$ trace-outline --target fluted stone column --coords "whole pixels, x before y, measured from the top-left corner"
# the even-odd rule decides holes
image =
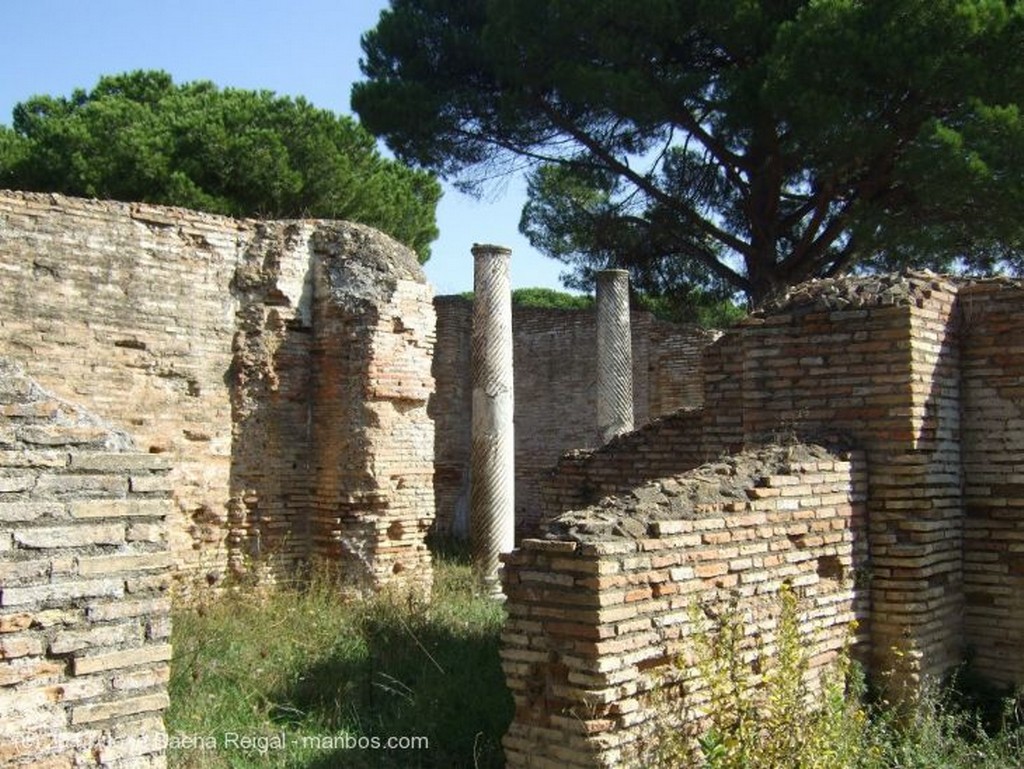
[[[597,415],[599,440],[602,445],[618,435],[633,430],[633,385],[628,271],[610,268],[597,274],[596,310],[597,316]]]
[[[470,500],[470,536],[474,566],[479,576],[492,593],[499,594],[501,589],[498,578],[499,554],[512,551],[514,544],[514,439],[513,416],[513,351],[511,294],[509,270],[510,249],[498,246],[476,244],[472,249],[474,260],[474,295],[471,360],[472,398],[471,485]]]

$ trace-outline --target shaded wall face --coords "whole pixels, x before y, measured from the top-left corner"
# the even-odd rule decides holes
[[[875,670],[903,667],[912,679],[925,674],[939,676],[958,662],[961,649],[961,519],[959,350],[953,329],[955,289],[938,281],[899,305],[782,313],[742,329],[743,381],[742,412],[744,440],[786,439],[796,435],[840,433],[866,449],[870,472],[869,534],[861,548],[871,553],[871,639]]]
[[[469,485],[470,477],[472,384],[470,364],[472,313],[472,302],[457,297],[438,297],[434,301],[437,320],[435,349],[431,371],[437,385],[429,403],[429,412],[435,427],[434,464],[435,528],[439,534],[468,538]]]
[[[1024,296],[1018,287],[995,285],[964,288],[961,293],[963,424],[963,463],[965,478],[964,554],[965,641],[980,671],[998,681],[1024,683],[1024,479]]]
[[[232,405],[232,451],[227,503],[229,535],[228,548],[229,567],[237,573],[256,567],[264,579],[273,579],[310,555],[309,514],[312,483],[311,435],[313,418],[312,375],[313,320],[310,293],[308,241],[314,228],[308,225],[261,223],[240,251],[230,290],[238,303],[232,347],[233,355],[229,371],[225,374]]]

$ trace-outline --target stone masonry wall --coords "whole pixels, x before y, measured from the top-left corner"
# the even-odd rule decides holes
[[[313,439],[315,477],[312,524],[312,552],[345,565],[344,573],[354,590],[375,589],[394,581],[419,589],[429,589],[431,582],[430,555],[424,540],[433,520],[434,431],[426,406],[435,386],[429,368],[434,342],[434,317],[431,293],[410,251],[371,237],[371,230],[351,230],[344,235],[320,233],[315,244],[319,264],[315,274],[314,420]]]
[[[968,650],[982,673],[998,681],[1020,684],[1024,681],[1024,479],[1024,293],[1019,285],[993,282],[964,287],[960,293],[963,344],[961,385],[963,398],[962,451],[965,482],[964,555],[963,573],[965,600],[964,628]]]
[[[429,583],[421,538],[433,511],[431,478],[432,424],[426,412],[434,329],[429,290],[413,255],[385,236],[358,225],[309,221],[277,222],[240,221],[156,206],[79,200],[53,195],[0,192],[0,270],[6,290],[0,296],[0,352],[20,361],[42,385],[126,428],[143,451],[170,457],[174,501],[169,522],[170,546],[183,586],[195,581],[217,583],[228,570],[255,567],[273,577],[316,555],[340,555],[331,531],[335,521],[359,519],[358,532],[378,538],[362,554],[401,554],[400,565],[388,556],[379,568],[396,580]],[[356,485],[348,490],[331,476],[331,462],[344,451],[365,453],[339,459],[369,468],[402,462],[409,470],[392,470],[379,491],[351,474],[343,477]],[[353,554],[347,562],[353,574],[365,574],[365,563]],[[332,273],[353,281],[348,287],[330,281]],[[349,443],[350,427],[359,435]]]
[[[539,522],[541,478],[566,450],[598,445],[596,406],[596,333],[594,312],[513,307],[516,446],[516,528],[520,534],[532,532]],[[469,358],[472,302],[459,297],[440,297],[434,301],[438,318],[438,339],[433,371],[438,388],[430,409],[436,421],[436,529],[441,533],[466,534],[468,509],[470,420]],[[719,334],[691,325],[676,325],[655,320],[648,312],[634,312],[631,319],[634,390],[634,423],[640,425],[681,408],[701,405],[700,354]]]
[[[232,442],[232,407],[226,375],[233,365],[232,340],[239,303],[231,291],[236,251],[246,235],[242,226],[230,220],[147,206],[107,204],[56,196],[0,192],[0,275],[5,289],[0,294],[0,352],[22,362],[30,375],[48,389],[130,430],[141,451],[172,456],[175,503],[170,523],[171,546],[181,569],[219,580],[226,564],[225,539]]]
[[[160,716],[168,704],[167,686],[171,654],[168,586],[173,560],[169,551],[167,520],[171,511],[168,455],[137,452],[126,434],[111,429],[105,422],[41,389],[10,361],[0,357],[0,765],[14,767],[164,767],[165,730]]]
[[[759,634],[770,657],[779,608],[778,593],[784,583],[793,587],[800,599],[801,625],[813,675],[829,664],[850,638],[852,620],[867,616],[866,595],[855,590],[855,578],[865,555],[867,477],[863,453],[832,453],[821,447],[794,445],[749,451],[676,477],[668,477],[586,509],[566,513],[549,522],[544,539],[527,539],[505,560],[504,579],[508,616],[502,635],[502,663],[517,709],[504,741],[508,767],[642,767],[650,764],[644,752],[655,714],[648,695],[659,680],[671,692],[671,681],[684,676],[691,705],[702,702],[701,681],[670,663],[691,651],[692,609],[696,603],[714,610],[735,596],[751,636]]]
[[[908,671],[912,678],[940,674],[957,661],[963,640],[958,619],[963,607],[961,580],[961,511],[959,349],[955,319],[956,286],[933,276],[890,277],[823,281],[799,287],[787,298],[725,335],[704,353],[705,388],[703,410],[679,414],[591,453],[568,454],[547,481],[545,492],[549,517],[609,493],[622,493],[646,479],[683,471],[711,457],[764,441],[839,435],[865,450],[868,467],[872,605],[869,639],[876,669],[892,668],[896,651],[914,663]]]

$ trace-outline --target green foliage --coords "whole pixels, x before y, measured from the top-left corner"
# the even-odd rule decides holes
[[[634,294],[638,306],[652,313],[656,318],[677,323],[695,323],[705,328],[724,329],[731,327],[747,316],[747,311],[729,298],[720,298],[707,292],[696,289],[685,290],[682,286],[679,290],[660,295]]]
[[[504,612],[498,603],[474,593],[475,580],[464,558],[447,554],[436,562],[434,596],[427,604],[387,595],[356,604],[341,604],[329,569],[319,573],[302,589],[278,588],[259,599],[250,591],[225,596],[196,609],[175,611],[170,709],[166,718],[168,734],[208,736],[218,741],[216,750],[171,749],[169,766],[182,768],[259,767],[501,767],[500,739],[512,717],[512,701],[505,688],[497,650]],[[341,739],[425,736],[430,748],[415,750],[343,749]],[[234,748],[223,743],[227,733],[257,736],[286,735],[286,747],[266,750]],[[466,708],[466,692],[473,692],[473,708]]]
[[[972,707],[969,697],[965,697],[954,679],[952,686],[927,688],[917,701],[901,708],[877,707],[873,708],[863,766],[869,769],[930,769],[937,766],[946,769],[1005,769],[1024,765],[1024,715],[1021,711],[1021,698],[1006,697],[1002,701],[1002,717],[998,724],[986,726],[980,712]]]
[[[355,85],[351,102],[366,126],[402,157],[469,186],[529,166],[529,198],[520,226],[536,247],[570,265],[584,284],[591,269],[608,266],[628,267],[638,290],[658,296],[698,287],[722,300],[739,291],[756,301],[806,278],[901,266],[1020,272],[1023,266],[1024,222],[1018,214],[1024,201],[1024,127],[1020,96],[1024,91],[1024,5],[1016,0],[781,0],[525,0],[513,3],[454,0],[395,0],[363,40],[365,81]]]
[[[593,306],[594,300],[592,296],[574,294],[543,288],[524,288],[512,290],[512,303],[519,306],[536,308],[557,309],[587,309]]]
[[[13,129],[0,128],[0,183],[11,188],[180,206],[232,216],[339,218],[375,226],[416,250],[422,262],[429,258],[429,245],[436,237],[435,211],[441,192],[435,177],[380,156],[372,137],[351,119],[314,107],[304,100],[279,97],[268,91],[221,90],[207,81],[175,85],[166,72],[138,71],[102,78],[92,91],[77,90],[69,97],[37,96],[15,106]]]
[[[717,298],[706,292],[696,289],[658,296],[633,292],[631,299],[634,307],[645,310],[660,320],[676,323],[695,323],[706,328],[728,328],[746,316],[746,311],[730,300]],[[513,289],[512,302],[515,306],[546,309],[584,310],[592,308],[595,300],[592,295],[569,293],[540,287]],[[474,292],[462,292],[460,297],[472,301]]]
[[[781,589],[773,653],[764,647],[762,638],[755,644],[737,604],[732,603],[709,625],[698,606],[691,607],[690,622],[696,629],[692,637],[694,664],[699,680],[704,683],[706,701],[701,707],[707,718],[705,731],[697,736],[690,730],[667,729],[660,735],[658,757],[661,766],[701,766],[711,769],[853,769],[861,766],[860,755],[866,741],[867,719],[855,696],[846,696],[847,681],[857,684],[847,655],[841,655],[832,669],[822,675],[820,692],[812,692],[808,682],[808,651],[801,634],[798,600],[790,587]]]
[[[13,178],[11,169],[23,161],[27,149],[26,144],[13,130],[0,124],[0,188],[8,188],[12,186]]]
[[[808,683],[808,650],[800,631],[800,606],[793,591],[785,586],[779,596],[778,621],[771,650],[759,635],[755,641],[735,600],[718,614],[692,606],[689,619],[694,628],[689,665],[682,657],[670,679],[682,678],[683,698],[671,698],[667,684],[654,693],[660,725],[654,757],[658,767],[690,766],[711,769],[995,769],[1024,765],[1024,695],[999,697],[998,718],[986,724],[978,697],[966,696],[958,685],[967,679],[958,677],[945,687],[928,687],[913,701],[896,704],[882,698],[872,704],[866,704],[867,687],[859,670],[844,649],[822,676],[820,689],[811,689]]]

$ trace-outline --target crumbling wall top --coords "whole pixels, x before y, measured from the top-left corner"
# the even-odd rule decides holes
[[[765,303],[753,315],[756,319],[781,314],[804,314],[814,312],[828,312],[878,307],[921,306],[935,292],[956,291],[956,282],[952,277],[928,272],[907,271],[902,273],[890,273],[866,276],[847,276],[810,280],[790,288],[782,295]]]
[[[387,236],[367,226],[345,222],[319,221],[311,239],[311,249],[321,260],[323,267],[324,289],[333,301],[343,305],[355,300],[375,302],[388,301],[399,281],[408,281],[426,285],[426,277],[413,251]]]
[[[749,490],[768,485],[771,476],[811,471],[822,461],[831,463],[838,457],[848,459],[848,451],[831,449],[815,444],[793,444],[789,445],[768,445],[721,458],[682,475],[649,482],[624,495],[609,496],[597,504],[580,510],[571,510],[557,516],[546,524],[544,538],[561,541],[592,542],[613,539],[641,539],[657,534],[659,522],[697,519],[721,512],[731,504],[741,510],[751,498]]]

